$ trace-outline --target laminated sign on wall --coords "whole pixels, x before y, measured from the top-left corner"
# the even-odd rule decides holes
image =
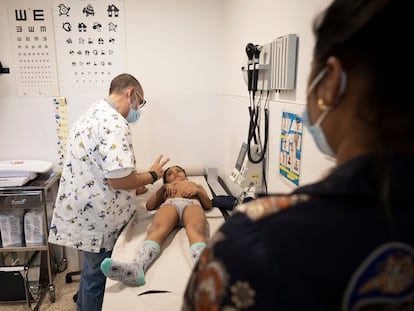
[[[302,149],[302,141],[303,127],[302,118],[298,113],[284,111],[282,114],[281,139],[280,143],[279,172],[281,177],[291,185],[299,186]]]
[[[111,80],[116,75],[126,71],[124,8],[123,1],[119,0],[108,1],[104,0],[92,1],[74,0],[58,1],[54,0],[54,15],[56,39],[56,45],[59,52],[57,56],[61,95],[78,94],[84,91],[90,94],[99,94],[106,93]]]

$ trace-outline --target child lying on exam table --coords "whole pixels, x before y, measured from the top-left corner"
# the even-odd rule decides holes
[[[129,263],[120,262],[107,258],[101,263],[101,269],[105,276],[111,279],[123,282],[130,285],[139,286],[145,284],[145,278],[144,274],[153,261],[157,258],[160,253],[160,246],[164,240],[176,226],[182,226],[185,228],[190,245],[190,254],[194,261],[196,261],[206,245],[206,233],[207,220],[203,209],[209,210],[212,209],[212,203],[204,187],[188,180],[185,170],[178,166],[173,166],[165,170],[163,179],[164,183],[147,201],[146,207],[149,211],[159,208],[155,215],[146,237],[139,250],[133,262]]]

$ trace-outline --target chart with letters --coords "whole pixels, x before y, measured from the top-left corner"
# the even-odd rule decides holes
[[[10,31],[10,35],[14,59],[14,67],[12,72],[15,76],[15,81],[17,88],[17,96],[54,96],[59,93],[58,88],[57,69],[56,62],[53,17],[51,8],[40,1],[15,1],[13,5],[8,7],[8,12]]]

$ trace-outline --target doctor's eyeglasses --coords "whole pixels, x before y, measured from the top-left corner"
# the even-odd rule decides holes
[[[145,99],[136,91],[135,92],[136,97],[141,99],[142,100],[138,105],[138,109],[139,109],[143,108],[146,104],[147,103]]]

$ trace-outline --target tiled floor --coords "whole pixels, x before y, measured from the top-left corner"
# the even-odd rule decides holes
[[[55,291],[55,295],[56,299],[53,304],[50,300],[50,294],[48,291],[46,294],[38,309],[40,311],[76,311],[76,305],[74,301],[73,302],[73,297],[76,293],[79,285],[79,276],[74,276],[72,279],[72,283],[66,284],[66,274],[72,270],[66,270],[62,272],[57,274],[54,279]],[[4,304],[0,302],[0,311],[25,311],[29,310],[27,307],[25,302],[11,303]],[[35,308],[36,304],[32,302],[31,307],[32,311]]]

